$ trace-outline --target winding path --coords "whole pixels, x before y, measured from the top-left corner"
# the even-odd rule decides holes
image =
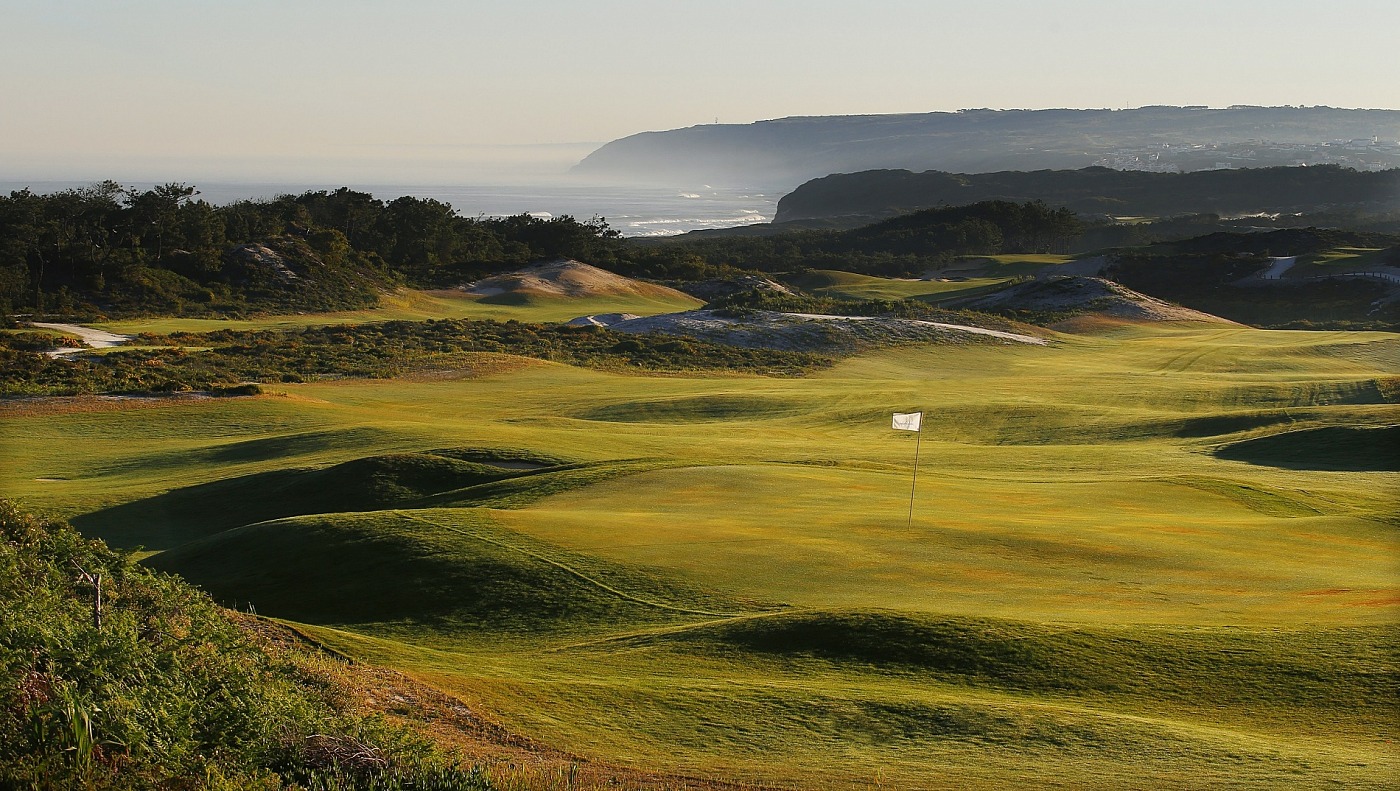
[[[1287,257],[1273,257],[1271,266],[1259,275],[1260,278],[1266,280],[1278,280],[1282,279],[1285,273],[1297,263],[1298,256],[1289,256]]]
[[[108,348],[120,345],[130,340],[130,336],[120,335],[85,326],[59,323],[31,322],[32,326],[78,336],[87,348]],[[84,351],[80,348],[58,348],[44,352],[51,357],[59,357]]]
[[[1024,343],[1039,345],[1048,345],[1048,340],[1032,336],[982,328],[973,326],[952,324],[913,319],[898,319],[915,324],[935,327],[943,329],[987,336]],[[880,320],[879,317],[796,313],[784,313],[783,315],[812,320],[853,320],[857,321]]]

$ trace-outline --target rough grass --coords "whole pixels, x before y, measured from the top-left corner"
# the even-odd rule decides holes
[[[579,316],[603,313],[629,313],[647,315],[696,309],[701,301],[680,296],[672,298],[635,295],[613,295],[593,297],[554,297],[535,295],[519,300],[492,300],[464,292],[402,290],[391,294],[382,295],[380,307],[365,310],[264,316],[240,319],[152,318],[103,322],[92,325],[119,334],[194,332],[199,333],[220,330],[281,330],[305,327],[433,319],[476,319],[515,320],[525,322],[562,322]]]

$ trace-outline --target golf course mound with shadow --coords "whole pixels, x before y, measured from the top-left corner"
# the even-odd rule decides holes
[[[753,396],[729,395],[707,395],[685,398],[626,402],[599,407],[578,415],[582,419],[607,422],[641,422],[680,423],[742,419],[757,419],[781,417],[799,413],[799,404],[783,400]]]
[[[1254,464],[1304,470],[1370,471],[1400,471],[1400,426],[1367,427],[1351,426],[1334,426],[1307,429],[1277,434],[1236,442],[1217,449],[1215,455],[1220,458]]]
[[[374,624],[450,632],[470,631],[531,632],[670,622],[706,615],[686,606],[694,597],[663,579],[616,564],[591,563],[581,569],[567,557],[551,558],[479,514],[451,514],[450,521],[398,511],[292,517],[233,529],[153,556],[144,562],[153,569],[178,574],[229,606],[254,606],[259,614],[309,623],[340,626]]]
[[[1263,629],[1182,629],[1072,626],[1003,619],[950,618],[883,612],[807,612],[760,615],[660,632],[645,642],[677,645],[680,649],[731,657],[746,656],[795,661],[825,660],[850,668],[862,666],[873,672],[923,675],[943,683],[1035,693],[1141,698],[1189,704],[1206,694],[1223,703],[1251,705],[1280,703],[1322,709],[1332,706],[1339,691],[1376,707],[1396,694],[1396,683],[1387,677],[1392,662],[1374,649],[1378,643],[1396,647],[1397,634],[1390,628],[1303,632]],[[1237,682],[1245,677],[1257,680],[1246,687]]]
[[[117,546],[144,546],[151,549],[165,549],[231,528],[272,519],[309,514],[379,510],[412,502],[429,495],[502,480],[525,472],[431,453],[400,453],[365,457],[322,468],[294,468],[253,474],[177,489],[157,496],[96,511],[73,520],[78,528]]]

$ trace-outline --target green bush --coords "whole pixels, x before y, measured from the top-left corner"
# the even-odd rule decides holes
[[[487,788],[479,775],[455,768],[414,735],[378,720],[343,714],[314,656],[300,652],[273,653],[258,644],[207,596],[174,577],[155,573],[64,525],[27,516],[9,501],[0,501],[0,788],[57,789],[207,789],[282,788],[294,782],[316,788]]]
[[[222,330],[206,334],[142,335],[143,345],[178,344],[169,348],[119,351],[54,360],[38,354],[0,348],[0,393],[25,395],[216,390],[224,394],[244,394],[238,389],[250,382],[296,382],[339,377],[386,378],[413,371],[461,367],[472,362],[465,355],[484,352],[516,355],[596,368],[659,371],[727,371],[795,376],[831,364],[831,358],[808,353],[746,348],[663,335],[633,335],[602,329],[487,321],[447,320],[306,328],[289,332]],[[211,347],[204,351],[187,352],[183,346]]]

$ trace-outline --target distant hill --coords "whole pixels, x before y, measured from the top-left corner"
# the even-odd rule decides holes
[[[1360,172],[1336,166],[1315,166],[1203,171],[1191,173],[1156,173],[1123,171],[1100,167],[1069,170],[1015,171],[965,175],[938,171],[879,170],[832,175],[806,182],[780,200],[774,223],[843,217],[879,218],[942,205],[964,205],[988,200],[1041,201],[1088,215],[1155,217],[1206,213],[1225,214],[1335,211],[1339,209],[1381,211],[1400,209],[1400,169],[1377,172]]]
[[[1130,110],[970,110],[920,114],[793,117],[742,124],[717,124],[637,134],[608,143],[576,165],[575,173],[595,177],[670,184],[699,183],[783,187],[830,174],[885,168],[971,172],[1084,168],[1098,163],[1123,168],[1174,168],[1185,171],[1210,168],[1223,161],[1242,167],[1329,163],[1400,167],[1400,111],[1288,107],[1235,107],[1224,109],[1185,107],[1147,107]]]

